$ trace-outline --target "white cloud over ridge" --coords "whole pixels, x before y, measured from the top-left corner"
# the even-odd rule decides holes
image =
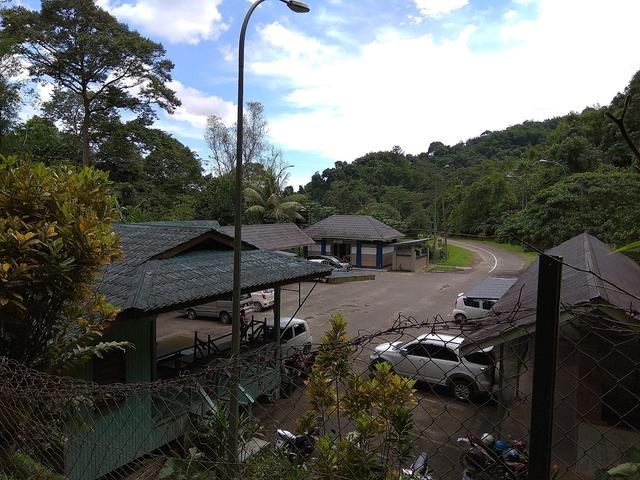
[[[468,0],[414,0],[417,8],[421,13],[423,15],[427,17],[439,17],[445,14],[452,12],[461,8],[468,4]]]
[[[408,36],[405,32],[387,30],[358,49],[348,51],[289,29],[277,23],[265,26],[261,31],[262,40],[275,55],[252,63],[249,67],[254,74],[291,87],[286,97],[290,112],[270,119],[271,137],[286,149],[310,152],[336,160],[351,160],[369,151],[386,150],[397,144],[410,153],[426,152],[429,142],[436,140],[452,143],[479,135],[482,131],[500,129],[528,119],[540,120],[581,109],[590,104],[607,104],[616,92],[622,90],[640,65],[640,52],[633,49],[619,49],[619,45],[637,45],[640,37],[635,21],[640,15],[640,3],[635,0],[541,0],[537,19],[517,21],[513,18],[493,35],[503,47],[489,51],[475,51],[471,43],[476,27],[469,25],[452,41],[436,42],[431,35]]]
[[[180,1],[164,0],[126,0],[121,2],[117,0],[97,0],[98,5],[106,9],[119,19],[141,29],[144,33],[165,39],[172,43],[183,43],[196,44],[204,40],[217,39],[220,34],[228,29],[228,25],[224,23],[218,8],[223,0],[189,0],[185,3]]]

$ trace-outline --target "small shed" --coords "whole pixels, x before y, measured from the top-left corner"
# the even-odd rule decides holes
[[[628,449],[640,442],[640,294],[640,265],[587,233],[582,233],[544,253],[563,257],[560,303],[560,319],[556,381],[553,461],[580,478],[590,478],[594,471],[608,468],[620,460]],[[500,403],[507,408],[508,416],[519,421],[507,423],[510,429],[504,433],[516,436],[528,433],[515,431],[529,424],[537,298],[538,266],[537,260],[508,290],[493,307],[494,315],[479,321],[480,329],[467,333],[461,348],[463,353],[494,345],[500,349],[502,359],[503,384],[498,394]]]
[[[429,260],[429,250],[428,243],[429,239],[420,239],[398,242],[393,244],[394,250],[393,257],[392,270],[410,272],[414,272],[428,266]]]
[[[341,259],[346,258],[356,267],[382,268],[392,265],[394,249],[394,244],[405,235],[397,230],[370,216],[364,215],[333,215],[307,228],[304,232],[315,240],[316,244],[305,249],[305,255],[333,255]]]

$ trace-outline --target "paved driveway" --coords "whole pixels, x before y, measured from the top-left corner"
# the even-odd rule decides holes
[[[308,282],[300,284],[300,295],[302,299],[313,289],[307,300],[294,316],[308,320],[317,342],[328,325],[331,314],[341,312],[349,322],[349,332],[352,337],[365,332],[372,332],[389,328],[400,313],[413,316],[420,321],[431,320],[438,315],[447,320],[451,320],[451,311],[458,293],[463,292],[478,282],[490,272],[493,276],[514,275],[524,268],[524,261],[516,254],[472,241],[451,241],[451,243],[473,250],[476,254],[476,264],[470,269],[456,272],[436,273],[422,271],[409,273],[399,272],[375,271],[376,280],[341,284],[312,283]],[[198,332],[199,337],[206,339],[208,334],[214,338],[231,332],[231,328],[215,319],[199,319],[191,321],[185,318],[178,311],[159,316],[157,324],[158,355],[194,345],[194,332]],[[282,316],[293,315],[298,308],[298,284],[285,287],[283,293]],[[253,314],[256,319],[267,317],[272,318],[272,310]]]
[[[326,329],[331,314],[338,312],[343,314],[349,322],[349,332],[354,337],[358,332],[381,330],[391,326],[399,313],[413,316],[419,320],[432,320],[434,316],[439,315],[451,321],[451,311],[458,293],[463,292],[487,276],[490,271],[492,276],[509,276],[516,275],[524,268],[525,264],[521,257],[513,253],[471,241],[454,241],[450,242],[475,251],[477,260],[472,269],[460,271],[443,273],[419,272],[376,272],[376,279],[372,281],[357,282],[341,284],[318,284],[295,317],[307,319],[316,335]],[[298,307],[297,285],[288,287],[283,293],[282,315],[292,315]],[[302,299],[313,287],[312,283],[303,283],[301,287]]]

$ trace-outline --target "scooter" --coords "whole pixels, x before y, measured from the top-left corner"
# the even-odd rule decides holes
[[[402,469],[402,473],[401,480],[435,480],[429,473],[428,462],[428,456],[426,452],[421,452],[416,458],[413,462],[410,467]]]
[[[276,432],[276,437],[275,448],[283,451],[291,461],[295,461],[301,463],[313,454],[315,447],[315,437],[320,433],[317,429],[310,433],[300,435],[296,435],[284,429],[278,429]]]

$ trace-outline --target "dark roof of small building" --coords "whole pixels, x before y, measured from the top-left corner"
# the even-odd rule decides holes
[[[493,299],[500,299],[518,279],[514,277],[487,277],[470,289],[465,295],[472,298]]]
[[[313,245],[315,241],[310,237],[296,225],[292,223],[286,223],[282,224],[264,224],[242,225],[242,239],[247,242],[263,250],[275,251],[276,250],[285,250],[297,247]],[[228,235],[234,238],[234,226],[225,226],[221,229]]]
[[[353,240],[386,241],[390,241],[405,237],[403,233],[368,215],[333,215],[307,228],[305,231],[311,238],[323,238]]]
[[[560,299],[561,311],[574,307],[592,303],[605,304],[636,316],[640,310],[640,265],[621,253],[613,253],[611,248],[590,234],[582,233],[545,252],[550,255],[563,256],[563,262]],[[537,296],[538,264],[537,259],[529,268],[511,287],[493,307],[493,315],[480,321],[481,327],[477,330],[469,332],[465,344],[481,347],[493,343],[500,343],[500,338],[507,339],[514,338],[532,333],[535,328]]]
[[[232,238],[220,231],[206,226],[183,225],[178,222],[154,222],[150,223],[114,225],[114,230],[120,237],[124,255],[124,259],[107,266],[98,285],[98,291],[106,296],[109,302],[124,311],[132,309],[148,312],[155,312],[176,309],[189,304],[203,303],[232,295],[233,261]],[[330,273],[330,268],[301,259],[255,249],[252,245],[243,242],[242,262],[241,266],[242,290],[247,292],[324,276]]]

